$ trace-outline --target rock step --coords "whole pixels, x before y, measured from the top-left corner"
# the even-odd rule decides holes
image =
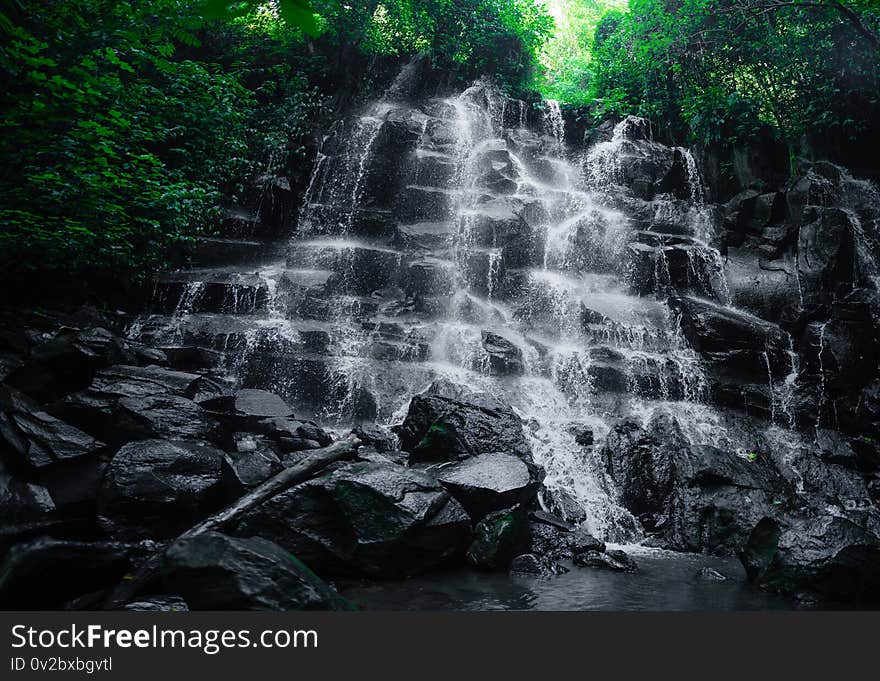
[[[213,266],[234,264],[239,263],[244,264],[261,260],[268,258],[277,247],[264,241],[215,237],[197,237],[192,248],[191,262],[196,266]]]
[[[265,280],[255,273],[218,270],[190,270],[160,276],[156,281],[151,306],[155,312],[228,312],[240,314],[251,314],[265,311],[269,300],[269,289]]]

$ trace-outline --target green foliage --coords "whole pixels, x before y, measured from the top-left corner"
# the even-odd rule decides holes
[[[606,17],[616,16],[613,10],[625,8],[627,0],[550,0],[547,6],[555,24],[553,32],[540,50],[542,72],[539,85],[542,93],[547,97],[575,105],[584,104],[591,100],[590,77],[594,38],[598,24]]]
[[[553,22],[541,3],[531,0],[375,0],[353,3],[334,0],[315,0],[314,6],[323,19],[322,41],[338,48],[340,53],[368,55],[404,55],[420,52],[428,52],[437,67],[449,71],[453,79],[466,80],[486,73],[495,75],[502,85],[511,91],[522,92],[533,84],[540,47],[551,33]]]
[[[752,137],[764,125],[792,144],[807,131],[836,129],[853,139],[868,127],[872,116],[880,112],[880,10],[876,2],[794,2],[778,0],[631,0],[629,13],[608,13],[596,28],[592,62],[591,94],[603,100],[608,111],[637,113],[654,119],[671,136],[727,144]]]

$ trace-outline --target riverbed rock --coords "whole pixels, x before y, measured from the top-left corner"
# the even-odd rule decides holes
[[[870,601],[880,597],[880,542],[877,537],[845,518],[829,515],[809,518],[787,518],[782,522],[766,517],[756,524],[740,554],[740,558],[750,580],[764,588],[790,594],[808,592],[824,598],[852,600],[865,599]]]
[[[113,533],[120,537],[133,538],[163,538],[172,537],[219,508],[223,500],[221,481],[224,453],[205,442],[157,440],[153,439],[129,443],[121,448],[112,459],[106,471],[99,497],[99,511]]]
[[[428,470],[453,497],[459,501],[472,518],[479,520],[490,512],[522,504],[527,506],[534,501],[544,476],[543,469],[525,462],[521,459],[509,454],[492,453],[475,456],[460,462]]]
[[[180,594],[192,610],[350,610],[354,607],[319,578],[300,560],[274,543],[257,537],[245,539],[231,537],[215,532],[207,533],[174,542],[164,555],[159,571],[158,584]]]
[[[530,539],[527,515],[521,507],[516,507],[495,511],[484,517],[475,527],[473,539],[467,551],[467,559],[470,564],[480,569],[492,571],[506,571],[510,566],[513,559],[528,550]]]
[[[434,381],[426,391],[413,397],[405,421],[395,429],[403,449],[410,452],[414,461],[454,461],[481,454],[501,452],[530,459],[531,451],[523,433],[522,421],[509,405],[488,394],[476,392],[445,380]]]
[[[623,551],[619,550],[610,550],[605,552],[601,552],[596,550],[591,550],[576,554],[573,560],[577,566],[621,572],[636,572],[638,569],[637,563]]]
[[[437,481],[424,473],[387,462],[356,462],[338,465],[333,470],[273,497],[245,515],[230,533],[241,537],[258,536],[273,541],[296,555],[321,574],[362,574],[385,577],[391,575],[412,574],[438,567],[464,554],[471,533],[471,521],[461,505],[446,492]]]

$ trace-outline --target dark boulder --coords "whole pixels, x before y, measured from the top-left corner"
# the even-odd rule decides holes
[[[98,372],[88,389],[68,396],[54,407],[54,411],[89,433],[98,434],[112,443],[119,444],[134,439],[161,437],[219,438],[219,423],[193,401],[216,394],[220,390],[215,384],[199,375],[156,367],[116,366]]]
[[[668,413],[661,411],[655,414],[645,430],[635,421],[625,421],[612,428],[602,448],[607,470],[620,489],[623,504],[642,524],[660,546],[678,550],[730,553],[741,545],[751,528],[763,516],[777,516],[792,490],[767,456],[753,452],[743,456],[707,445],[691,445],[682,432],[677,420]]]
[[[5,453],[11,458],[10,463],[30,469],[41,469],[60,462],[95,456],[103,449],[104,445],[91,436],[43,411],[38,405],[24,395],[6,387],[0,386],[0,440],[5,446]]]
[[[548,511],[561,518],[568,523],[577,525],[585,521],[587,517],[586,511],[577,500],[572,495],[565,491],[560,489],[555,489],[541,488],[543,489],[539,492],[542,505],[548,509]]]
[[[280,450],[284,453],[298,452],[323,447],[331,444],[333,440],[332,436],[313,422],[283,417],[275,417],[262,420],[256,427],[257,432],[264,434],[273,442],[277,444]]]
[[[319,477],[301,484],[270,499],[244,516],[231,532],[237,536],[259,536],[275,542],[296,555],[322,574],[363,574],[386,577],[397,574],[413,574],[437,567],[463,554],[470,536],[471,522],[465,511],[434,479],[423,473],[386,462],[345,463]]]
[[[522,374],[525,369],[521,349],[505,338],[497,334],[483,330],[482,335],[482,346],[488,357],[489,368],[491,375],[515,375]]]
[[[138,359],[138,355],[132,352],[127,343],[106,329],[92,328],[83,331],[64,330],[49,340],[33,348],[27,360],[6,379],[9,385],[19,389],[38,400],[47,401],[84,388],[89,384],[95,374],[100,368]],[[162,355],[158,353],[155,358],[161,359]]]
[[[619,550],[611,550],[604,552],[594,550],[590,550],[575,555],[574,560],[575,564],[582,567],[587,567],[597,569],[602,569],[620,572],[636,572],[638,569],[637,563],[623,551]]]
[[[55,503],[45,487],[18,479],[9,474],[0,462],[0,524],[7,525],[42,519],[55,510]]]
[[[604,553],[606,550],[606,544],[592,535],[586,527],[580,527],[575,531],[571,540],[571,547],[575,555],[593,551]]]
[[[518,507],[491,512],[475,526],[473,539],[467,551],[467,561],[476,568],[492,571],[506,571],[515,557],[528,551],[530,541],[527,514]]]
[[[396,451],[398,448],[398,438],[393,432],[383,426],[372,424],[362,424],[355,427],[351,432],[366,446],[370,446],[374,448],[379,452],[385,452]]]
[[[478,520],[490,512],[522,504],[527,506],[533,502],[544,476],[542,469],[509,454],[491,453],[479,455],[457,463],[438,467],[429,471],[453,497],[459,501],[472,518]]]
[[[212,532],[180,540],[172,544],[164,555],[158,578],[158,584],[181,595],[192,610],[349,610],[354,608],[333,589],[321,580],[301,561],[277,545],[260,538],[239,539]]]
[[[512,576],[520,576],[545,579],[554,576],[562,568],[556,564],[550,563],[534,554],[529,553],[517,556],[510,562],[509,573]]]
[[[252,436],[243,435],[236,442],[237,446],[235,451],[226,454],[222,463],[221,478],[221,483],[228,498],[237,498],[279,472],[283,467],[282,463],[272,446]]]
[[[558,526],[538,521],[529,522],[529,534],[530,540],[529,551],[543,559],[547,559],[552,561],[569,559],[574,555],[572,545],[574,537],[573,533]]]
[[[853,283],[855,251],[852,219],[846,211],[840,208],[810,206],[803,212],[797,246],[799,279],[804,302],[807,307],[830,304],[838,284],[844,282]]]
[[[243,426],[256,423],[266,418],[289,417],[293,415],[293,410],[281,397],[268,391],[255,389],[241,389],[230,395],[224,395],[208,399],[199,403],[201,407],[212,413]]]
[[[690,297],[676,297],[669,300],[671,306],[680,314],[682,331],[691,346],[718,371],[725,372],[744,380],[758,381],[767,384],[769,370],[775,379],[783,378],[790,370],[789,339],[786,333],[777,325],[747,313],[701,299]]]
[[[174,438],[218,441],[222,435],[219,422],[197,404],[191,400],[173,395],[158,395],[149,397],[123,398],[119,400],[114,411],[115,424],[105,431],[108,440],[117,443],[138,439],[161,438]]]
[[[766,517],[756,524],[740,554],[740,558],[750,580],[767,589],[792,594],[804,592],[827,598],[849,600],[867,599],[872,600],[880,598],[880,544],[877,537],[847,519],[837,516],[822,516],[813,518],[786,519],[785,523]]]
[[[0,609],[38,610],[60,608],[68,601],[87,594],[115,586],[145,555],[146,548],[111,542],[98,542],[90,543],[47,538],[42,538],[11,548],[0,566]]]
[[[108,465],[99,496],[99,512],[108,522],[112,530],[120,536],[165,538],[174,536],[218,508],[223,500],[221,481],[224,453],[205,442],[187,441],[145,440],[127,444],[120,449]]]
[[[524,435],[522,421],[509,405],[488,394],[474,392],[465,387],[443,380],[434,382],[425,392],[413,397],[405,421],[396,428],[403,449],[410,452],[414,461],[454,461],[480,454],[502,452],[529,459],[532,453]]]

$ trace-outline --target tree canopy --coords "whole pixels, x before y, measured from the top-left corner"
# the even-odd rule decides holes
[[[313,135],[360,97],[369,96],[385,65],[399,64],[414,53],[426,53],[452,86],[489,73],[508,93],[534,100],[531,91],[601,115],[633,113],[646,116],[671,140],[730,144],[769,129],[793,148],[804,135],[825,134],[837,140],[855,140],[880,118],[880,11],[877,0],[510,0],[157,0],[127,4],[100,0],[9,0],[0,13],[0,67],[6,86],[0,96],[0,265],[6,278],[36,273],[86,281],[136,282],[167,263],[171,248],[209,227],[222,202],[239,200],[259,178],[308,173]]]

